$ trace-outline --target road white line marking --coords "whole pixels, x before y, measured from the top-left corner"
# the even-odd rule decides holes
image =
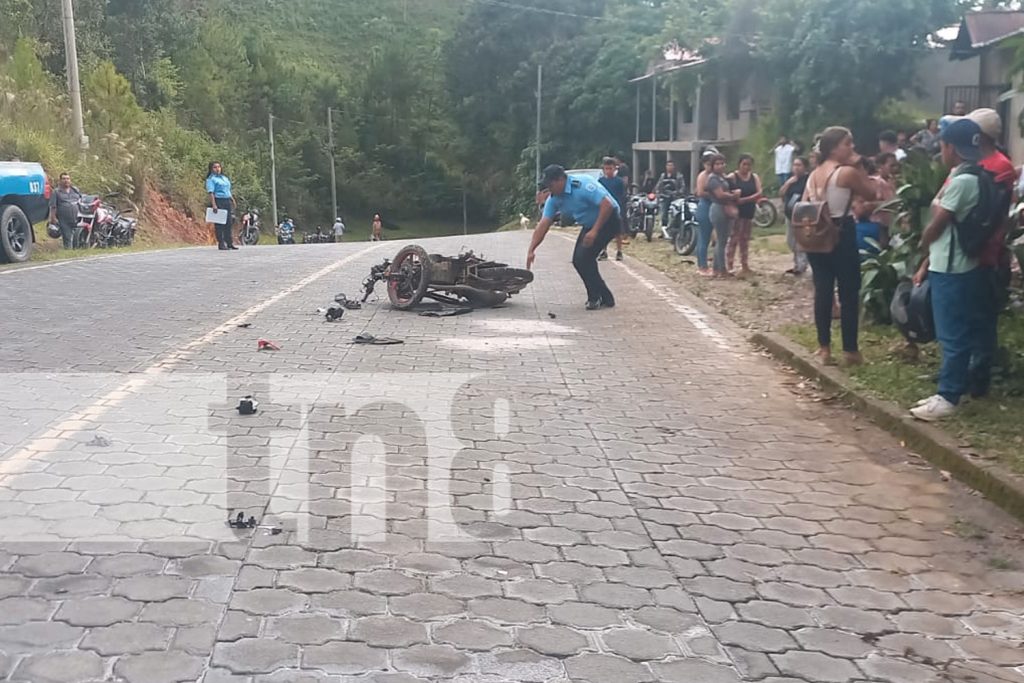
[[[728,339],[711,325],[707,317],[701,312],[680,302],[672,293],[666,291],[631,268],[623,262],[614,262],[614,266],[624,269],[630,275],[642,285],[653,292],[673,309],[681,314],[702,334],[710,339],[720,349],[731,352],[735,351]],[[575,243],[575,239],[558,233],[558,236],[568,241]]]
[[[312,274],[260,303],[253,306],[223,323],[204,335],[168,353],[140,373],[136,373],[89,406],[82,409],[49,429],[26,446],[0,462],[0,482],[19,472],[22,467],[36,455],[52,451],[70,434],[81,430],[80,422],[100,417],[148,384],[155,376],[165,373],[186,359],[190,353],[214,340],[224,333],[282,300],[345,265],[378,249],[381,245],[375,244],[340,260]]]

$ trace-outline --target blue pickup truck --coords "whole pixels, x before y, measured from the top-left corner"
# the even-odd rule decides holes
[[[0,162],[0,263],[17,263],[29,260],[35,239],[32,225],[46,221],[49,212],[49,202],[52,189],[44,170],[38,163]]]

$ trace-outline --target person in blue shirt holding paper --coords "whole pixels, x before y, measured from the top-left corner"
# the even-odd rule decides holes
[[[570,216],[582,226],[573,255],[573,265],[583,281],[587,292],[586,310],[615,307],[614,297],[599,273],[598,256],[620,231],[620,207],[610,193],[596,180],[588,176],[568,175],[563,167],[553,164],[544,169],[539,189],[549,193],[544,205],[542,217],[535,229],[527,257],[527,268],[532,269],[536,250],[545,238],[557,215],[561,213]]]
[[[222,163],[213,160],[209,165],[205,186],[206,191],[209,195],[211,209],[222,219],[221,212],[226,212],[226,219],[224,223],[219,222],[214,223],[218,245],[219,250],[238,250],[233,242],[232,231],[233,210],[237,207],[232,194],[232,185],[230,179],[223,174]]]

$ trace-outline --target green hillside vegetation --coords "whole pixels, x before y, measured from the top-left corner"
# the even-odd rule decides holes
[[[208,161],[219,158],[234,181],[242,205],[270,209],[268,114],[276,115],[279,207],[303,226],[331,222],[326,112],[334,108],[339,197],[343,215],[362,217],[378,211],[393,221],[448,221],[460,232],[464,190],[472,224],[494,223],[532,207],[536,68],[545,65],[542,160],[589,167],[608,152],[628,153],[635,127],[635,89],[627,80],[641,72],[670,39],[721,58],[726,72],[770,79],[779,84],[780,124],[791,132],[829,121],[871,130],[876,103],[900,94],[925,34],[954,18],[955,0],[908,0],[897,7],[885,0],[848,3],[841,0],[731,0],[711,6],[700,0],[565,0],[557,5],[533,0],[74,0],[90,151],[81,156],[70,137],[59,0],[0,0],[0,157],[40,160],[52,175],[69,168],[84,191],[118,191],[144,202],[151,191],[163,193],[177,208],[196,214],[203,205],[202,181]],[[844,40],[844,26],[872,25],[872,40],[864,45]],[[642,97],[641,124],[650,122],[650,97]],[[665,78],[657,106],[668,108],[669,82]],[[866,83],[856,73],[885,74]],[[826,87],[827,97],[807,96]],[[767,39],[751,39],[762,28]],[[842,44],[842,64],[834,62]]]

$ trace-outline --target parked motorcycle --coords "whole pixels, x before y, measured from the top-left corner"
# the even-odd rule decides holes
[[[656,223],[659,217],[660,209],[660,203],[657,195],[653,191],[642,198],[641,203],[641,213],[642,219],[641,223],[643,232],[648,242],[652,241],[654,229]]]
[[[246,246],[253,246],[258,244],[260,236],[260,221],[258,211],[252,210],[243,215],[242,224],[239,236],[239,242]]]
[[[133,209],[120,210],[109,204],[104,203],[102,199],[119,196],[115,193],[102,197],[98,195],[84,195],[78,201],[77,233],[74,248],[104,248],[129,246],[133,243],[138,221],[128,215]]]
[[[678,199],[672,202],[669,208],[669,216],[668,225],[663,228],[663,236],[672,242],[675,252],[681,256],[686,256],[692,254],[696,247],[698,236],[698,224],[696,218],[696,214],[699,201],[697,197],[691,196]]]
[[[643,221],[643,208],[644,194],[634,193],[629,196],[627,202],[625,220],[626,230],[631,238],[635,238],[641,229]],[[637,186],[633,186],[634,191]]]
[[[295,230],[295,226],[290,220],[286,220],[277,227],[277,241],[279,245],[295,245],[295,240],[294,236]]]

